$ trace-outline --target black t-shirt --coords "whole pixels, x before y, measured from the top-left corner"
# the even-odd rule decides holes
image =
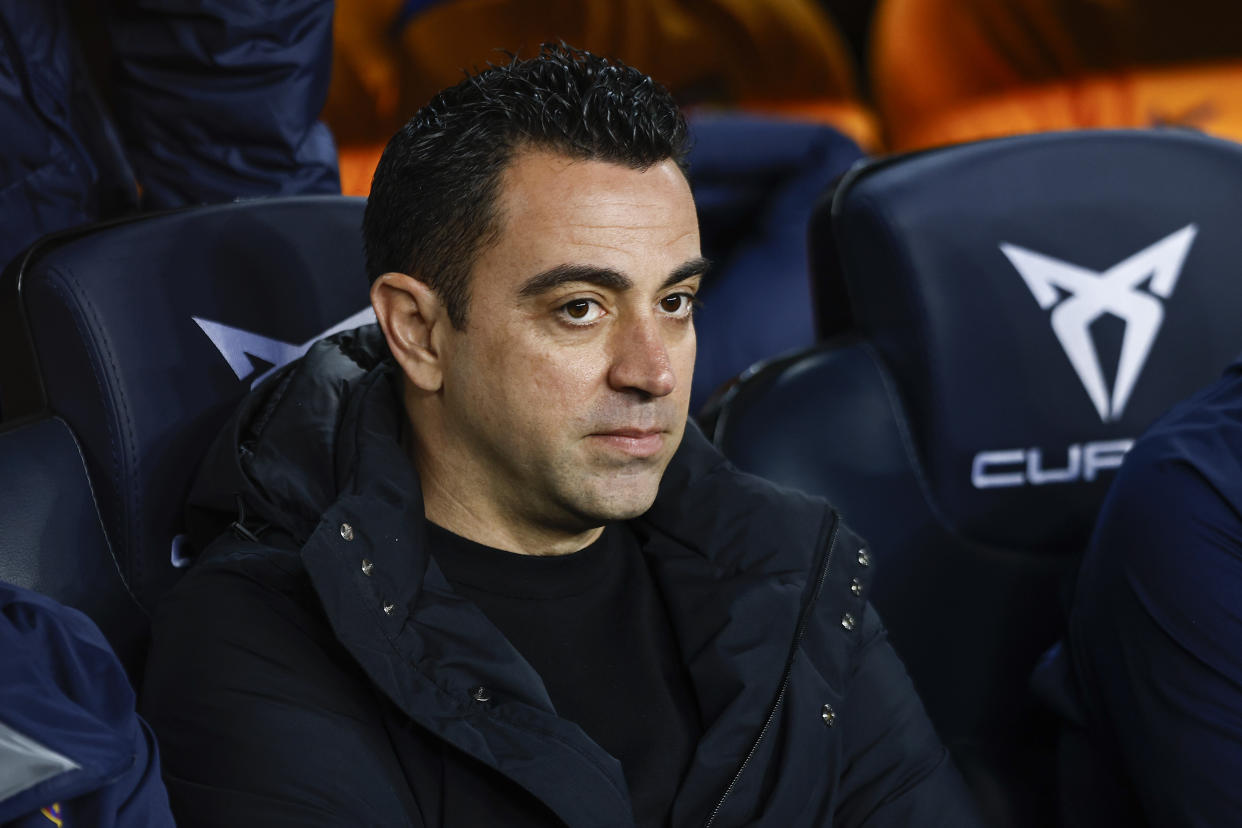
[[[570,555],[542,557],[519,555],[481,545],[429,523],[430,549],[453,588],[476,604],[538,672],[559,715],[575,723],[623,764],[638,826],[666,826],[671,804],[700,735],[698,710],[664,606],[633,531],[625,524],[608,525],[596,543]]]

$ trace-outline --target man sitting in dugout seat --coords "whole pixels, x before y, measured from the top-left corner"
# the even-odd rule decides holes
[[[736,472],[685,419],[696,346],[692,309],[704,270],[694,205],[682,169],[685,123],[665,89],[632,68],[562,46],[478,74],[439,94],[390,141],[375,176],[362,227],[378,324],[323,341],[248,397],[205,461],[191,499],[195,512],[233,525],[209,547],[157,611],[143,706],[161,741],[170,796],[180,824],[697,826],[974,825],[973,805],[866,598],[872,556],[827,504]]]

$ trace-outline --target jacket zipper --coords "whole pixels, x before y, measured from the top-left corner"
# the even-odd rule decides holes
[[[820,568],[813,592],[799,622],[777,696],[758,735],[723,793],[705,823],[703,828],[711,828],[723,806],[766,736],[784,699],[790,682],[797,652],[805,635],[811,613],[817,602],[828,573],[836,543],[840,521],[834,514],[833,529],[823,563]]]

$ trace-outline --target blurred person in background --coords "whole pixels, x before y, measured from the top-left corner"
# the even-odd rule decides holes
[[[42,234],[143,209],[160,209],[270,195],[339,192],[336,150],[328,129],[318,121],[330,78],[332,0],[244,0],[43,0],[0,4],[0,131],[6,138],[0,162],[0,267]]]
[[[1239,360],[1217,381],[1161,417],[1133,446],[1110,489],[1080,571],[1070,619],[1068,642],[1079,700],[1061,749],[1062,802],[1067,828],[1106,825],[1200,828],[1237,824],[1242,808],[1242,599],[1242,364]]]
[[[880,0],[876,7],[869,58],[870,88],[891,149],[899,151],[1007,135],[1058,129],[1174,127],[1194,129],[1242,141],[1242,4],[1220,0],[909,0]]]
[[[344,191],[365,195],[381,148],[406,114],[424,105],[435,92],[460,80],[464,70],[506,61],[506,51],[523,57],[545,42],[567,41],[642,67],[660,79],[683,107],[735,109],[832,125],[867,150],[878,148],[875,119],[859,97],[855,56],[825,9],[813,0],[761,4],[747,0],[552,0],[337,0],[332,84],[324,115],[341,145]]]

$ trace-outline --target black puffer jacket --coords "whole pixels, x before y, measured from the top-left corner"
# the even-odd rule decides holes
[[[161,741],[170,795],[180,824],[522,825],[621,826],[634,824],[621,766],[574,724],[555,715],[540,678],[474,605],[455,595],[427,550],[419,481],[398,443],[402,413],[397,378],[375,327],[319,344],[250,397],[207,459],[193,500],[206,512],[234,513],[236,493],[245,501],[245,520],[211,546],[159,608],[142,706]],[[702,713],[703,735],[672,810],[674,826],[974,826],[973,807],[865,597],[871,569],[866,548],[824,503],[737,472],[691,427],[662,483],[655,506],[634,524],[669,613]],[[474,700],[478,686],[487,687],[488,702]]]

